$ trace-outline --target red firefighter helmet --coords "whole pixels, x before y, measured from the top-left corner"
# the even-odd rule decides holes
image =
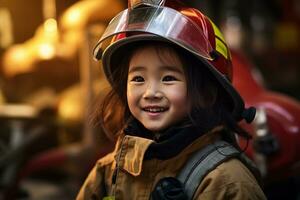
[[[102,59],[103,66],[105,74],[110,83],[113,83],[115,78],[113,75],[117,67],[113,65],[111,61],[117,59],[116,55],[129,45],[134,45],[135,42],[148,41],[163,41],[175,44],[183,48],[197,57],[207,68],[216,79],[220,85],[225,90],[232,102],[230,110],[234,118],[238,121],[245,117],[247,122],[251,122],[254,118],[255,112],[249,112],[249,109],[244,109],[244,102],[238,93],[231,84],[232,76],[232,65],[230,52],[224,39],[220,31],[210,19],[198,10],[193,8],[187,7],[179,1],[173,0],[129,0],[128,9],[124,10],[111,20],[106,30],[98,42],[94,50],[94,57],[98,60]]]

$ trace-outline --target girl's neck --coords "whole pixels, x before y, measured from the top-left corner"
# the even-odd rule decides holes
[[[157,142],[164,141],[173,136],[177,134],[176,133],[182,129],[189,127],[192,127],[192,125],[188,119],[184,119],[177,123],[163,130],[154,132],[147,129],[137,120],[134,118],[132,118],[127,125],[127,126],[124,130],[125,134],[137,136],[149,139],[151,139]]]

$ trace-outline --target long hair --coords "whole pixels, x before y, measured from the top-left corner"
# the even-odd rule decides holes
[[[170,43],[155,41],[141,42],[136,42],[133,44],[118,49],[111,61],[112,69],[112,73],[109,79],[113,80],[111,84],[111,91],[109,92],[100,106],[100,110],[98,118],[104,129],[106,129],[107,134],[110,134],[109,138],[116,138],[118,131],[110,131],[107,124],[112,123],[111,119],[116,119],[114,128],[120,130],[123,128],[132,117],[128,107],[126,94],[127,88],[127,80],[129,64],[132,55],[137,51],[148,46],[154,47],[160,59],[165,60],[166,52],[174,52],[178,56],[184,67],[184,70],[187,82],[187,95],[189,110],[188,117],[191,125],[202,130],[208,131],[215,126],[222,125],[230,131],[226,131],[225,135],[225,139],[237,146],[234,136],[234,132],[239,134],[244,137],[248,138],[249,136],[244,130],[240,128],[230,113],[233,104],[231,100],[204,64],[196,57],[182,48]]]

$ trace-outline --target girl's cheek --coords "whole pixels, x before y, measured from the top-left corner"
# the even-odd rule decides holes
[[[128,100],[130,97],[131,99],[135,98],[141,94],[141,92],[142,92],[140,87],[136,87],[132,85],[128,84],[130,85],[127,85],[127,96]]]
[[[174,88],[171,88],[169,91],[170,96],[175,102],[175,100],[180,101],[187,100],[187,91],[185,87],[178,87]]]

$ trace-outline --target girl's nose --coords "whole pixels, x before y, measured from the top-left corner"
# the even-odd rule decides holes
[[[149,84],[144,93],[143,98],[148,99],[161,99],[163,97],[163,93],[160,91],[159,87],[155,85],[151,85]]]

